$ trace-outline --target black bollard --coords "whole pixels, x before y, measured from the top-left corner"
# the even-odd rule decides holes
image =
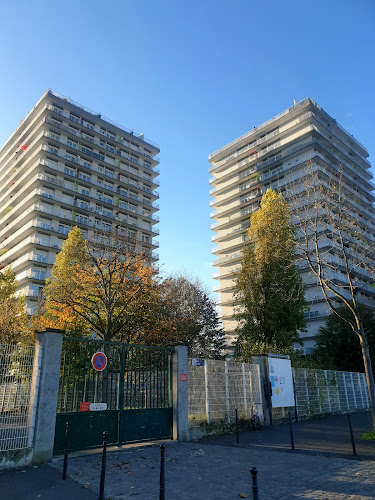
[[[108,432],[104,431],[103,434],[103,443],[102,464],[100,481],[99,500],[103,500],[104,498],[105,477],[106,467],[106,458],[107,440]]]
[[[165,500],[165,460],[164,455],[165,447],[162,443],[162,445],[160,445],[160,485],[159,496],[159,500]]]
[[[289,411],[289,421],[290,433],[290,437],[292,450],[294,450],[294,440],[292,424],[291,414]]]
[[[239,442],[239,436],[238,419],[238,411],[239,410],[235,409],[235,413],[236,429],[236,443],[238,446]]]
[[[353,455],[356,456],[356,449],[354,440],[354,436],[352,426],[350,414],[347,414],[349,425],[351,440],[353,452]]]
[[[257,477],[258,471],[256,467],[254,467],[250,470],[252,477],[252,482],[253,500],[259,500],[259,490],[258,486]]]
[[[66,422],[66,431],[65,444],[64,455],[63,474],[62,479],[65,480],[66,480],[67,475],[68,455],[68,440],[69,432],[70,422]]]

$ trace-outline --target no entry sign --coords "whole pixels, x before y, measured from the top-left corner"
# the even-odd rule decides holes
[[[101,371],[105,369],[107,365],[107,359],[106,355],[102,352],[96,352],[92,357],[91,361],[93,368],[97,371]]]

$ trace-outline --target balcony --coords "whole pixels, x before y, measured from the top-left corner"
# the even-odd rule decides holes
[[[48,89],[48,93],[53,96],[57,97],[62,100],[71,104],[94,116],[96,119],[100,119],[112,125],[131,136],[135,139],[149,144],[160,151],[160,146],[156,143],[144,137],[143,134],[137,134],[132,130],[126,128],[109,119],[104,117],[99,113],[95,112],[84,106],[74,101],[51,89]],[[48,105],[49,108],[54,106]]]
[[[43,135],[46,137],[77,151],[77,153],[82,153],[88,155],[93,158],[107,164],[118,168],[122,171],[128,172],[135,176],[154,184],[159,186],[160,182],[156,179],[152,179],[140,173],[131,172],[129,168],[124,168],[120,166],[120,159],[117,163],[115,162],[111,162],[102,155],[91,150],[79,144],[73,146],[72,141],[68,141],[63,139],[55,134],[49,131],[45,131]],[[134,163],[138,166],[143,166],[147,169],[147,166],[136,161],[132,158],[120,154],[120,151],[117,152],[118,156]],[[102,147],[98,141],[93,140],[93,144],[94,143],[98,142],[98,147]],[[98,171],[98,169],[96,168],[93,170]],[[114,154],[116,152],[109,151]]]
[[[65,168],[58,164],[50,161],[46,159],[41,159],[40,164],[47,167],[52,169],[65,175],[69,175],[75,179],[80,178],[78,173],[76,172],[72,174],[65,170]],[[151,207],[159,209],[159,204],[140,198],[136,195],[131,195],[130,193],[126,193],[126,191],[122,191],[121,196],[127,197]],[[93,185],[92,179],[91,181],[83,180],[91,186]],[[122,188],[117,188],[116,192],[120,195],[120,189]],[[70,189],[65,186],[64,184],[65,189]],[[101,188],[106,189],[102,185]],[[75,194],[78,193],[74,190]],[[102,172],[101,175],[105,175]],[[43,173],[39,175],[44,175]]]
[[[243,254],[242,252],[238,252],[234,254],[214,260],[212,265],[216,267],[222,264],[226,263],[230,261],[242,259]]]

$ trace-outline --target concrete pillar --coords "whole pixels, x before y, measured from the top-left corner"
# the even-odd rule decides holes
[[[269,377],[268,364],[268,355],[259,355],[257,356],[252,356],[252,364],[259,366],[260,372],[260,388],[262,396],[264,422],[264,426],[272,425],[272,415],[271,394],[270,381]]]
[[[30,406],[36,408],[35,419],[34,442],[34,449],[33,462],[43,462],[51,459],[53,454],[54,438],[55,433],[56,417],[61,361],[62,343],[64,331],[55,329],[49,329],[38,333],[37,334],[35,357],[39,358],[41,352],[41,363],[39,375],[39,388],[33,391],[32,395],[34,400]],[[37,380],[37,374],[33,374],[33,380]],[[34,368],[36,371],[38,363],[34,363]]]
[[[173,393],[173,439],[176,439],[180,442],[189,440],[188,409],[188,347],[185,345],[176,345],[172,347],[174,349],[172,365],[173,377],[173,383],[172,387]]]

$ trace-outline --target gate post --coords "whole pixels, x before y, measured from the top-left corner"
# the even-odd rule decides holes
[[[267,355],[257,355],[252,357],[252,364],[259,366],[260,370],[260,392],[262,396],[263,406],[264,425],[268,426],[272,424],[272,415],[271,394],[269,378],[268,367],[268,360]]]
[[[39,388],[36,395],[37,399],[35,422],[34,441],[34,447],[33,462],[39,462],[51,460],[53,453],[56,419],[61,360],[62,344],[64,331],[56,329],[49,329],[37,333],[36,346],[36,357],[42,350],[42,357],[39,380]]]
[[[172,375],[173,385],[172,383],[173,405],[173,439],[177,439],[179,441],[189,441],[188,410],[188,347],[182,344],[173,346]]]

